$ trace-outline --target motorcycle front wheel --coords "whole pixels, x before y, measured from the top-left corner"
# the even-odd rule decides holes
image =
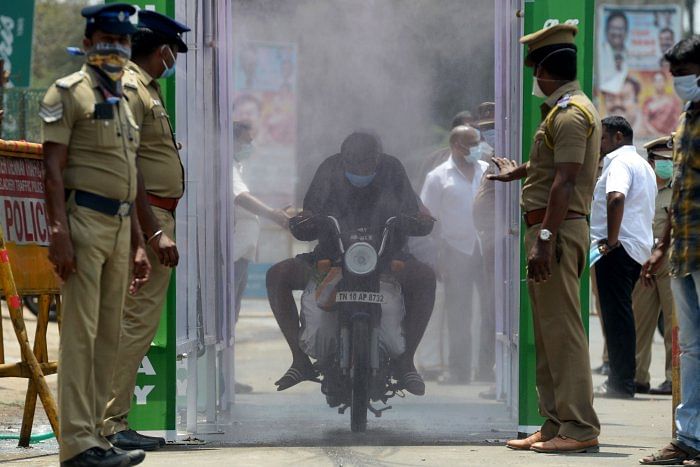
[[[351,416],[351,428],[352,432],[363,432],[366,430],[367,418],[367,408],[369,400],[370,354],[370,349],[369,324],[367,320],[361,319],[353,321],[352,334],[352,393]]]

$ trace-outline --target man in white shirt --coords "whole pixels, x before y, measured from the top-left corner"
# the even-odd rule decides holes
[[[290,216],[282,209],[273,209],[251,194],[243,177],[243,164],[253,153],[251,125],[245,122],[233,122],[234,142],[233,148],[234,152],[233,186],[234,200],[234,227],[233,232],[234,268],[235,321],[237,321],[240,311],[243,294],[247,285],[249,263],[255,260],[260,231],[259,216],[266,217],[287,230]],[[235,393],[245,393],[253,391],[250,386],[236,382]]]
[[[602,255],[596,263],[595,270],[604,328],[607,339],[610,368],[609,380],[597,389],[596,395],[606,397],[633,398],[635,393],[635,357],[636,341],[634,317],[632,307],[632,292],[641,270],[642,265],[650,255],[653,244],[652,228],[657,190],[654,172],[649,165],[633,146],[633,131],[629,123],[622,116],[611,116],[602,120],[601,155],[604,159],[603,171],[595,187],[591,218],[591,243]]]
[[[473,295],[478,286],[478,280],[481,276],[481,252],[473,216],[473,203],[483,175],[489,164],[480,160],[479,147],[480,137],[478,132],[470,126],[458,126],[451,131],[449,140],[451,153],[449,159],[428,173],[421,194],[422,202],[438,220],[433,232],[440,245],[440,259],[438,268],[445,284],[445,306],[448,318],[449,360],[450,375],[446,382],[465,384],[471,381],[471,324]]]

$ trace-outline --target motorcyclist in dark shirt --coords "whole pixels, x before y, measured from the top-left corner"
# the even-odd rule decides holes
[[[319,244],[313,253],[301,255],[276,264],[267,273],[268,296],[273,313],[292,352],[293,360],[291,367],[276,384],[280,391],[317,376],[308,356],[299,348],[299,314],[292,294],[292,290],[303,290],[308,282],[312,266],[317,260],[333,257],[333,242],[324,241],[322,227],[312,220],[312,216],[335,216],[343,228],[354,228],[364,225],[381,225],[391,216],[402,215],[413,221],[394,236],[387,257],[403,260],[405,266],[400,271],[393,273],[402,287],[406,315],[404,322],[406,349],[396,362],[395,373],[401,386],[414,395],[424,395],[425,385],[413,362],[416,349],[428,324],[435,300],[435,275],[430,267],[418,261],[405,251],[406,235],[426,235],[432,227],[432,219],[422,206],[411,186],[403,166],[395,157],[382,153],[378,138],[368,133],[356,132],[347,137],[341,146],[341,152],[326,159],[319,167],[305,197],[302,213],[289,221],[292,232],[299,240],[319,240]]]

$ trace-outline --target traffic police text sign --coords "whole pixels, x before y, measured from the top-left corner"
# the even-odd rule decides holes
[[[43,246],[49,246],[46,209],[44,197],[43,170],[42,160],[14,157],[0,156],[0,223],[3,227],[6,241],[20,245],[37,244]]]

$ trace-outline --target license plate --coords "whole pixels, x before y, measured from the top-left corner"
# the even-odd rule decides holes
[[[347,291],[345,292],[336,292],[336,302],[340,303],[345,302],[355,302],[359,303],[380,304],[385,304],[385,299],[383,294],[379,293],[356,291]]]

